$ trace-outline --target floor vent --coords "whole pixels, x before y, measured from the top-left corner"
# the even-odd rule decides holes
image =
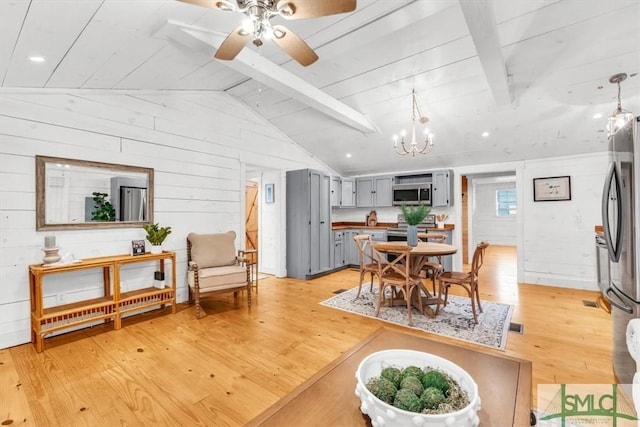
[[[510,322],[509,329],[510,332],[515,332],[523,335],[524,327],[523,325],[518,323]]]
[[[338,294],[348,291],[345,289],[339,289],[333,292],[334,294]]]
[[[587,307],[597,308],[598,307],[597,302],[593,301],[583,300],[583,305]]]

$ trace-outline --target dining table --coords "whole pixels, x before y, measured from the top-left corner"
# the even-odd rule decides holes
[[[450,244],[420,241],[416,246],[412,247],[410,254],[410,267],[411,274],[419,275],[425,263],[431,257],[454,255],[457,251],[457,247]],[[422,298],[422,304],[412,299],[412,303],[419,311],[422,306],[422,314],[432,317],[435,317],[435,312],[430,306],[438,303],[439,295],[432,295],[426,286],[421,281],[420,290],[418,297]],[[373,249],[381,253],[390,254],[399,254],[405,251],[408,247],[407,242],[401,242],[395,241],[393,242],[377,242],[373,244]]]

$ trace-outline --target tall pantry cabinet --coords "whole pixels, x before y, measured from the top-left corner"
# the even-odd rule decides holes
[[[296,278],[303,279],[332,270],[332,242],[330,189],[331,185],[331,176],[316,170],[306,169],[286,172],[286,183],[287,265],[287,276]]]

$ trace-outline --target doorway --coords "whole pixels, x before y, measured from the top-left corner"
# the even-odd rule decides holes
[[[482,241],[489,241],[492,246],[510,247],[517,251],[517,204],[516,177],[515,172],[506,171],[504,172],[482,173],[463,175],[461,184],[463,263],[468,264],[476,244]],[[517,265],[514,265],[514,275],[517,270]]]
[[[258,189],[258,183],[250,181],[245,184],[245,248],[248,250],[258,250],[259,226],[259,217],[258,212],[259,208]]]

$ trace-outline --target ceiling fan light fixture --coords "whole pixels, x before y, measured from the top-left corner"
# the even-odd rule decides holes
[[[606,130],[609,137],[615,134],[620,128],[624,127],[626,123],[630,122],[633,118],[633,114],[621,108],[621,90],[620,83],[627,78],[627,73],[619,73],[609,77],[609,82],[618,86],[617,103],[617,108],[608,118]]]
[[[230,1],[222,0],[217,2],[216,3],[216,7],[221,10],[224,11],[232,11],[236,10],[236,6],[232,3]]]
[[[250,18],[246,18],[245,20],[244,18],[241,24],[242,28],[241,32],[242,31],[241,35],[246,35],[255,33],[254,32],[255,27],[254,23]]]
[[[285,17],[290,17],[294,15],[296,10],[295,6],[291,3],[285,3],[282,5],[278,5],[278,13]]]
[[[282,29],[274,29],[272,33],[274,37],[278,39],[282,39],[286,34],[286,32],[281,30]]]
[[[422,146],[420,148],[416,139],[416,121],[418,121],[422,124],[426,124],[429,120],[426,116],[423,115],[417,98],[415,92],[415,89],[412,90],[412,112],[411,135],[411,141],[409,142],[407,148],[406,133],[403,129],[400,140],[398,138],[395,134],[393,138],[394,144],[394,149],[397,154],[404,156],[411,154],[413,158],[418,154],[427,154],[433,149],[433,135],[428,128],[424,128],[424,138],[421,142]]]

